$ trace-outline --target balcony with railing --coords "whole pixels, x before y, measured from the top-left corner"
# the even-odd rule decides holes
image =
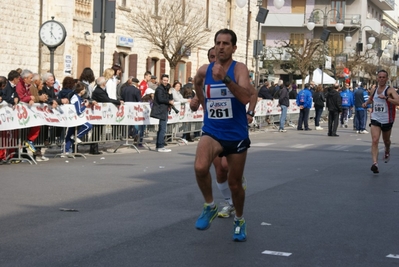
[[[370,0],[368,1],[374,4],[379,8],[382,10],[387,11],[393,11],[395,8],[395,0]]]

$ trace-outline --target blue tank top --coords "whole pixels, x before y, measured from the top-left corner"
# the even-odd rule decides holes
[[[212,69],[215,63],[211,63],[207,69],[204,86],[204,93],[205,103],[204,124],[202,130],[206,133],[213,135],[219,140],[234,141],[239,141],[248,138],[248,132],[247,125],[248,125],[246,113],[246,106],[237,100],[222,81],[215,81],[212,76]],[[234,69],[237,61],[233,61],[228,70],[227,75],[232,78],[232,82],[236,82],[234,75]]]

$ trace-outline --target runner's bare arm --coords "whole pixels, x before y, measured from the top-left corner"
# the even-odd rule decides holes
[[[395,105],[399,105],[399,96],[395,89],[392,87],[391,86],[388,90],[387,95],[387,101],[388,101],[393,104]]]
[[[238,62],[237,63],[234,71],[236,83],[230,83],[228,86],[229,89],[233,94],[241,103],[245,104],[250,103],[248,109],[249,110],[254,111],[257,101],[257,92],[251,84],[249,78],[249,72],[245,64]]]
[[[206,73],[208,66],[208,64],[205,64],[199,68],[195,76],[194,81],[194,88],[196,93],[196,97],[198,97],[198,101],[204,108],[205,102],[204,96],[203,92],[203,89]]]

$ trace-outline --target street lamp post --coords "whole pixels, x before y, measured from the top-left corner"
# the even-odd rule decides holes
[[[356,44],[356,52],[357,52],[359,56],[360,54],[363,49],[362,37],[362,33],[365,28],[368,28],[372,30],[373,32],[373,29],[369,26],[365,25],[367,26],[362,27],[360,23],[360,29],[358,42]],[[375,37],[372,35],[368,38],[368,42],[366,46],[368,51],[369,50],[372,49],[373,45],[375,41]],[[348,35],[345,37],[345,41],[349,43],[350,42],[353,40],[348,31]],[[359,66],[358,77],[358,84],[360,81],[360,72],[361,68]]]
[[[328,39],[330,33],[331,32],[327,30],[327,24],[328,14],[332,11],[336,11],[337,13],[337,22],[335,26],[336,29],[339,33],[344,27],[344,22],[340,15],[339,11],[335,9],[332,9],[328,11],[326,7],[324,11],[320,9],[314,9],[311,14],[308,20],[307,27],[309,30],[313,30],[315,26],[314,11],[319,11],[323,13],[323,33],[321,37],[321,39],[323,42],[323,50],[322,54],[323,58],[323,65],[321,69],[322,73],[321,74],[321,84],[323,88],[323,83],[324,73],[323,69],[325,68],[325,44]]]
[[[259,62],[260,52],[262,51],[262,47],[260,37],[261,27],[260,22],[265,23],[266,18],[269,11],[266,9],[262,7],[263,0],[257,0],[257,6],[259,10],[258,13],[256,20],[258,23],[257,35],[257,39],[254,45],[254,54],[253,52],[255,59],[255,86],[257,87],[259,84]],[[285,3],[285,0],[274,0],[273,3],[276,8],[279,9],[283,7]],[[236,2],[237,6],[241,8],[245,6],[244,0],[236,0]],[[250,1],[248,1],[249,5]]]

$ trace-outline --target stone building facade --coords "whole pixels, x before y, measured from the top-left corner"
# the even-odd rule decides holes
[[[0,37],[0,53],[2,58],[0,66],[0,75],[7,75],[10,70],[18,68],[29,69],[42,74],[50,70],[50,53],[48,48],[41,43],[39,36],[39,30],[41,25],[48,20],[53,19],[62,23],[66,29],[67,35],[65,42],[55,50],[54,63],[54,73],[59,81],[68,75],[78,78],[83,68],[88,67],[92,68],[96,76],[100,75],[100,66],[101,42],[100,33],[93,33],[93,5],[102,0],[30,0],[20,1],[17,5],[6,3],[6,0],[0,0],[2,13],[9,15],[0,17],[0,26],[2,30]],[[253,69],[253,41],[257,35],[257,24],[255,20],[257,10],[256,1],[249,1],[244,8],[237,7],[234,0],[168,0],[172,1],[182,1],[182,4],[196,12],[209,12],[204,17],[208,26],[209,38],[203,45],[192,50],[190,56],[184,57],[177,68],[175,77],[184,83],[192,76],[201,65],[207,63],[207,50],[212,46],[215,32],[222,28],[229,28],[235,31],[238,37],[237,48],[234,58],[247,64],[249,69]],[[107,33],[105,38],[104,61],[104,69],[110,67],[115,63],[121,64],[124,70],[123,79],[131,75],[142,79],[144,72],[149,70],[159,77],[163,73],[170,73],[169,65],[161,53],[148,41],[136,37],[134,33],[136,26],[124,18],[127,13],[142,12],[146,7],[162,3],[167,0],[114,0],[116,4],[115,15],[115,33]],[[121,43],[121,40],[131,40],[129,44]]]

